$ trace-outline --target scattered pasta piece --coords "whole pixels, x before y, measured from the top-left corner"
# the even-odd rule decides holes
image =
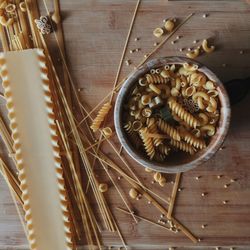
[[[132,187],[129,191],[129,195],[132,199],[136,199],[137,198],[139,194],[137,190],[133,188]]]
[[[164,24],[165,29],[169,32],[172,32],[174,28],[175,25],[173,21],[171,20],[167,20]]]
[[[104,136],[108,138],[112,136],[113,132],[111,128],[109,127],[105,127],[107,128],[103,128],[102,131],[104,135]]]
[[[92,132],[96,132],[99,129],[101,124],[104,120],[112,106],[111,105],[109,102],[107,103],[105,103],[99,111],[96,117],[93,121],[91,126],[89,127],[94,131]]]
[[[99,183],[98,190],[102,193],[109,191],[108,190],[108,185],[105,183],[101,183],[100,185]]]
[[[153,35],[158,38],[162,36],[164,34],[164,30],[161,28],[157,28],[153,31]]]
[[[187,57],[193,59],[199,56],[200,51],[197,47],[194,51],[191,51],[187,53],[186,54]]]
[[[202,46],[203,50],[207,53],[210,53],[214,51],[215,50],[215,46],[210,46],[209,48],[208,43],[206,39],[204,41],[203,39]]]

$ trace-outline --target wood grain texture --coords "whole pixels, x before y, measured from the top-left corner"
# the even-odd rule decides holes
[[[183,175],[181,185],[183,189],[178,195],[174,212],[174,216],[203,240],[195,246],[182,233],[174,234],[158,228],[141,221],[137,226],[130,217],[113,209],[123,204],[114,188],[110,186],[109,192],[105,194],[119,223],[122,232],[131,249],[150,250],[166,249],[170,246],[174,246],[178,249],[212,249],[216,246],[227,246],[226,250],[231,246],[246,250],[250,249],[250,198],[250,171],[249,167],[250,157],[250,115],[249,111],[250,96],[232,108],[232,120],[228,136],[224,144],[224,148],[205,164]],[[156,40],[152,34],[153,29],[161,25],[164,18],[175,17],[182,19],[192,12],[196,13],[194,17],[179,30],[176,35],[184,36],[172,46],[170,39],[157,54],[157,56],[184,56],[185,52],[179,52],[179,48],[194,47],[193,40],[212,39],[217,49],[210,55],[203,55],[197,59],[208,66],[223,81],[250,76],[250,5],[245,1],[176,1],[156,0],[143,0],[140,7],[128,49],[141,48],[141,52],[127,53],[124,60],[131,59],[131,66],[123,66],[121,78],[131,71],[141,60],[143,56],[154,48],[153,44]],[[135,0],[94,0],[74,0],[70,1],[61,0],[62,15],[66,41],[66,47],[71,69],[77,88],[81,88],[80,97],[92,108],[108,93],[112,86],[131,18],[136,2]],[[27,243],[7,187],[2,178],[0,178],[0,250],[8,250],[27,249]],[[170,182],[175,177],[171,175],[166,175],[168,182],[163,189],[158,184],[151,184],[152,174],[144,172],[141,167],[128,157],[124,155],[134,170],[148,186],[166,198],[171,195],[172,186]],[[133,201],[126,195],[128,201],[141,216],[157,220],[160,214],[144,200]],[[111,246],[121,246],[118,236],[106,231],[102,233],[105,245]],[[127,194],[130,188],[122,178],[119,182],[124,193]],[[107,178],[99,166],[96,166],[98,178],[103,181]],[[113,152],[109,149],[108,144],[103,144],[104,151],[109,153],[115,159]],[[223,184],[227,184],[234,178],[239,179],[225,189]],[[1,111],[4,112],[4,103],[1,99]],[[107,124],[113,126],[112,116]],[[228,200],[228,204],[223,205],[222,200]],[[210,15],[206,18],[201,17],[205,13]],[[53,36],[48,37],[53,45]],[[134,41],[134,37],[140,37],[139,41]],[[205,228],[201,228],[201,224],[208,224]],[[204,197],[200,196],[203,192],[208,194]],[[115,145],[119,146],[118,141],[114,139]],[[1,147],[1,155],[6,152]],[[219,180],[216,175],[223,175]],[[201,175],[198,181],[194,178]],[[240,54],[241,49],[244,53]]]

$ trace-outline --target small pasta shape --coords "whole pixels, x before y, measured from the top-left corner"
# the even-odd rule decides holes
[[[199,96],[197,99],[197,102],[199,109],[204,110],[205,108],[205,106],[203,102],[203,98]]]
[[[193,51],[191,51],[187,53],[186,54],[187,57],[193,59],[199,56],[200,51],[199,48],[197,48]]]
[[[183,134],[183,138],[186,142],[192,146],[196,147],[194,148],[202,149],[206,147],[206,143],[203,140],[199,139],[193,135],[186,131]]]
[[[157,134],[158,132],[158,130],[155,118],[149,118],[147,121],[148,131],[153,134]],[[163,140],[160,138],[152,138],[153,140],[153,142],[155,146],[160,146],[158,145],[162,144]]]
[[[161,91],[157,86],[152,83],[150,85],[149,83],[149,88],[157,94],[160,95]]]
[[[178,71],[179,74],[181,75],[188,76],[192,74],[193,72],[188,70],[183,67],[180,67]]]
[[[194,64],[191,65],[187,63],[184,63],[183,65],[184,69],[185,69],[189,71],[196,71],[198,69],[198,65]]]
[[[208,100],[210,99],[207,93],[200,91],[195,93],[194,93],[192,97],[193,100],[196,101],[197,101],[198,97],[200,97],[206,101],[210,101]]]
[[[141,115],[147,118],[151,116],[152,114],[152,110],[149,108],[144,108],[141,113],[143,114]]]
[[[171,95],[175,97],[180,95],[180,93],[178,89],[174,88],[172,88],[170,94],[171,92]]]
[[[190,132],[192,132],[192,135],[193,133],[195,137],[199,138],[201,136],[201,132],[200,129],[196,129],[198,128],[194,129]]]
[[[106,103],[105,103],[99,111],[96,117],[93,121],[91,126],[89,127],[94,131],[92,132],[96,132],[99,129],[101,124],[104,120],[112,107],[112,105],[108,102]]]
[[[131,121],[127,121],[129,122],[127,123],[123,126],[125,130],[126,130],[128,134],[131,134],[133,132],[132,123]]]
[[[215,127],[212,125],[207,125],[203,126],[199,129],[202,131],[206,132],[208,136],[213,136],[215,133]]]
[[[166,84],[168,81],[168,79],[164,78],[161,76],[163,74],[159,75],[157,74],[151,75],[153,74],[147,74],[146,77],[147,83],[150,84]]]
[[[154,155],[154,160],[156,160],[158,162],[163,162],[165,159],[165,155],[159,152],[156,152],[155,157]]]
[[[157,123],[158,129],[162,132],[168,135],[175,140],[180,141],[181,138],[179,133],[178,130],[169,125],[169,124],[162,119],[159,119]]]
[[[142,122],[140,121],[135,121],[132,123],[132,127],[133,131],[139,131],[142,127]]]
[[[206,82],[206,77],[203,73],[199,73],[195,72],[196,73],[192,73],[190,77],[190,84],[198,87],[203,86]]]
[[[143,95],[141,98],[141,102],[143,105],[147,105],[151,102],[152,98],[150,95]]]
[[[185,96],[189,97],[193,96],[196,91],[196,90],[195,86],[191,86],[187,88],[186,88],[184,92],[185,94]]]
[[[161,28],[160,27],[156,28],[153,32],[153,35],[158,38],[162,36],[164,34],[164,30]]]
[[[113,132],[111,128],[110,127],[106,127],[102,129],[102,131],[104,135],[104,136],[108,138],[112,136]]]
[[[174,141],[176,140],[171,139],[170,144],[171,145],[176,148],[181,150],[182,151],[186,152],[192,155],[196,152],[195,151],[194,148],[190,145],[184,142],[178,141]]]
[[[173,32],[171,31],[173,30],[175,25],[173,21],[171,20],[167,20],[164,25],[165,29],[169,32]]]
[[[212,97],[210,97],[209,104],[207,108],[205,109],[209,112],[215,112],[217,109],[217,104],[216,100]]]
[[[215,50],[215,46],[210,46],[209,48],[208,43],[208,42],[205,38],[202,43],[202,47],[203,49],[206,53],[210,53],[214,51]]]
[[[214,90],[215,88],[214,82],[213,82],[209,80],[210,81],[207,81],[203,87],[204,88],[207,90]]]
[[[159,84],[161,85],[157,85],[157,88],[161,89],[159,90],[163,90],[165,91],[161,91],[161,96],[164,98],[166,98],[170,96],[170,90],[169,86],[168,86],[164,84]]]
[[[178,103],[172,98],[169,98],[168,104],[171,110],[182,120],[188,125],[191,127],[195,128],[199,125],[199,121],[193,116],[188,112]]]
[[[207,92],[209,96],[214,97],[218,96],[218,94],[219,94],[217,90],[210,90]]]
[[[203,126],[207,124],[208,124],[209,119],[207,115],[203,113],[199,113],[198,115],[200,119],[199,118],[200,122],[200,125]]]
[[[147,80],[144,78],[140,78],[139,81],[139,85],[142,86],[146,86],[147,84]]]
[[[148,128],[144,127],[146,128],[142,128],[139,132],[141,138],[143,142],[145,150],[150,159],[154,159],[153,158],[155,154],[155,150],[153,142],[153,140],[147,136],[148,130]]]

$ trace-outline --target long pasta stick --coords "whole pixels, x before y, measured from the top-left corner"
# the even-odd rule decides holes
[[[148,223],[156,226],[167,230],[171,232],[171,229],[170,228],[163,225],[157,223],[153,221],[142,216],[137,215],[135,214],[134,216],[139,219],[144,221],[148,222]],[[130,214],[130,212],[125,210],[126,209],[123,209],[119,207],[116,208],[116,209],[126,214]]]
[[[128,44],[132,31],[137,13],[141,0],[137,0],[137,2],[133,15],[129,28],[122,53],[118,67],[118,68],[113,86],[113,88],[115,88],[118,82],[121,70],[126,52]],[[102,141],[101,141],[103,134],[101,133],[99,137],[97,149],[97,154],[98,152]],[[112,94],[110,97],[109,103],[112,103],[114,92],[112,92]],[[93,159],[92,167],[93,169],[96,161],[96,158]],[[103,126],[105,126],[106,122],[106,116],[105,119],[103,122]],[[88,181],[87,188],[88,188],[89,183]]]
[[[161,213],[166,214],[168,213],[167,209],[166,209],[161,205],[148,193],[137,184],[133,180],[131,177],[129,177],[125,174],[114,164],[109,160],[105,159],[103,155],[102,156],[102,157],[97,156],[95,157],[99,157],[100,160],[104,162],[108,165],[113,169],[121,174],[132,186],[136,189],[149,201],[158,209]],[[171,219],[178,229],[179,229],[191,240],[195,243],[197,243],[198,240],[197,239],[191,232],[178,221],[173,217]],[[94,155],[94,154],[88,151],[90,154]]]
[[[173,187],[170,201],[168,209],[167,218],[170,219],[172,218],[172,214],[174,207],[176,197],[178,189],[181,176],[181,173],[177,173],[175,178],[175,182]]]

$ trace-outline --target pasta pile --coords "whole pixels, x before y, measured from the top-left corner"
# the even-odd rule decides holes
[[[124,109],[124,128],[131,143],[135,148],[144,152],[150,160],[161,162],[165,161],[168,155],[181,152],[193,155],[200,150],[205,149],[211,138],[215,133],[217,124],[220,116],[219,109],[220,105],[216,83],[212,81],[203,73],[199,71],[198,65],[185,64],[168,64],[163,67],[155,69],[151,69],[149,73],[140,78],[128,96]]]

